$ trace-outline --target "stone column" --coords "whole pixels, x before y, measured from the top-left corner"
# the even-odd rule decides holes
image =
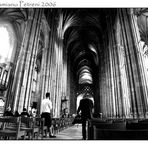
[[[126,65],[125,58],[125,50],[123,44],[123,37],[121,31],[121,25],[119,19],[119,14],[117,13],[116,21],[115,22],[114,26],[115,30],[114,32],[115,36],[115,40],[116,44],[117,52],[119,60],[119,65],[120,79],[120,83],[122,84],[120,84],[122,91],[121,103],[122,109],[122,117],[129,116],[130,114],[130,104],[129,93],[129,89],[127,83]]]
[[[115,21],[113,23],[113,19],[109,16],[106,17],[107,26],[107,30],[105,35],[104,33],[105,39],[102,47],[103,49],[102,56],[100,62],[101,68],[99,76],[100,78],[99,84],[100,86],[100,104],[103,115],[107,117],[111,117],[119,118],[125,116],[124,100],[123,96],[123,92],[121,72],[121,67],[120,69],[121,61],[121,53],[120,51],[122,47],[119,42],[118,39],[117,33],[118,33],[120,28],[117,27],[120,27],[116,24],[119,22]],[[108,40],[110,41],[108,42],[104,42]],[[118,21],[118,18],[114,19],[116,20],[117,19]]]
[[[46,19],[43,15],[42,20],[42,30],[44,37],[42,53],[41,65],[40,74],[39,72],[39,77],[38,81],[39,81],[38,91],[39,89],[38,94],[38,111],[40,114],[41,103],[42,99],[46,98],[45,97],[45,94],[48,92],[50,92],[51,101],[52,99],[52,93],[51,95],[52,89],[51,91],[49,85],[49,81],[51,78],[50,74],[51,68],[51,61],[50,63],[52,54],[51,51],[52,51],[51,44],[52,46],[51,37],[52,39],[51,34],[51,32],[49,24],[48,25]]]
[[[66,90],[67,88],[66,95],[69,101],[68,104],[69,102],[68,107],[69,105],[69,110],[70,114],[74,112],[72,110],[71,112],[70,105],[71,100],[70,97],[70,64],[71,66],[70,61],[70,57],[69,59],[67,55],[67,86]]]
[[[147,102],[144,100],[147,100],[147,94],[144,83],[145,80],[143,76],[141,58],[139,55],[139,47],[137,46],[138,44],[136,36],[137,33],[134,21],[132,17],[129,9],[119,9],[119,14],[120,22],[122,27],[121,27],[123,38],[124,45],[125,49],[125,55],[127,64],[128,82],[130,92],[131,108],[131,115],[132,113],[134,118],[141,116],[143,116],[144,115],[147,109]]]
[[[62,26],[63,20],[59,19],[59,15],[58,13],[58,18],[53,11],[50,18],[50,24],[51,24],[50,28],[50,32],[49,45],[45,50],[43,54],[42,68],[41,81],[42,82],[41,87],[41,101],[47,91],[49,91],[51,95],[51,100],[53,104],[53,115],[54,117],[58,117],[60,116],[61,106],[61,100],[64,93],[63,88],[63,76],[64,72],[63,67],[63,30]],[[56,16],[56,20],[55,18]]]
[[[30,89],[32,73],[32,70],[34,66],[33,64],[34,62],[34,58],[36,51],[37,41],[39,29],[41,13],[42,13],[42,9],[35,9],[30,12],[29,17],[27,21],[26,30],[23,38],[21,50],[20,54],[21,58],[20,62],[18,62],[16,72],[16,74],[18,70],[18,74],[15,76],[18,80],[17,81],[17,89],[15,88],[12,89],[16,89],[14,104],[14,110],[19,110],[17,111],[21,112],[23,107],[27,107],[28,100]]]
[[[143,95],[142,102],[144,109],[143,107],[144,113],[145,114],[139,113],[139,117],[143,117],[146,113],[147,111],[148,113],[148,91],[147,93],[148,87],[148,80],[145,69],[144,69],[142,52],[142,48],[140,44],[140,35],[137,23],[137,17],[134,13],[133,9],[130,9],[129,14],[130,12],[130,17],[129,15],[131,22],[131,29],[133,33],[134,37],[135,45],[137,48],[137,57],[139,65],[139,69],[141,73],[140,72],[141,76],[141,82],[136,85],[139,87],[141,88],[139,89],[143,89]]]
[[[108,105],[109,110],[108,117],[112,118],[114,115],[114,106],[113,105],[114,101],[112,91],[112,81],[111,80],[112,78],[111,73],[112,75],[111,70],[111,66],[110,59],[111,61],[110,56],[110,51],[108,47],[106,51],[106,55],[107,59],[106,57],[107,65],[107,74],[106,72],[107,76],[107,86],[108,90],[107,88],[108,96],[109,107]]]
[[[40,31],[41,21],[43,10],[41,9],[40,8],[38,14],[35,24],[36,22],[36,28],[34,36],[32,37],[33,41],[33,43],[31,47],[29,48],[33,48],[32,49],[31,55],[29,59],[30,64],[29,62],[28,78],[28,82],[26,86],[26,91],[24,99],[24,105],[26,108],[29,107],[29,103],[31,99],[32,87],[33,77],[33,73],[35,69],[35,65],[37,53],[37,51],[39,43],[39,39]]]
[[[111,100],[112,104],[111,103],[112,108],[112,112],[111,117],[116,117],[116,101],[115,96],[116,98],[115,92],[114,79],[115,79],[114,76],[114,66],[112,53],[110,48],[110,44],[108,48],[109,56],[109,60],[110,74],[110,87],[111,87],[110,91],[111,95],[109,96],[111,96]]]
[[[14,80],[13,84],[12,91],[14,95],[13,108],[14,111],[18,109],[18,103],[20,98],[20,94],[22,83],[23,76],[24,72],[24,67],[26,56],[27,51],[27,47],[30,37],[29,37],[31,33],[32,26],[34,14],[34,11],[32,11],[32,12],[28,18],[28,19],[25,23],[25,29],[23,38],[21,47],[17,63],[15,72],[14,76]]]
[[[115,30],[117,29],[111,24],[115,24],[111,21],[113,20],[109,17],[107,19],[108,25],[108,29],[109,45],[110,58],[111,74],[112,91],[113,95],[111,96],[114,98],[112,98],[114,109],[114,116],[118,117],[117,118],[122,116],[123,112],[123,106],[122,108],[123,101],[122,101],[123,99],[122,92],[121,79],[119,67],[119,63],[118,46],[116,44]]]

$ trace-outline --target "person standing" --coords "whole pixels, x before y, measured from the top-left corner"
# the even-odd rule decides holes
[[[86,140],[86,123],[87,119],[91,119],[92,117],[92,112],[93,108],[94,104],[93,106],[93,101],[89,99],[89,95],[86,94],[86,96],[85,94],[82,100],[80,100],[80,102],[79,106],[77,112],[78,115],[81,110],[82,125],[82,130],[83,140]]]
[[[42,100],[41,107],[41,118],[45,118],[45,126],[47,126],[49,133],[49,137],[52,138],[57,137],[53,135],[51,131],[52,131],[51,126],[52,121],[51,117],[52,103],[50,99],[50,93],[46,93],[46,98]]]

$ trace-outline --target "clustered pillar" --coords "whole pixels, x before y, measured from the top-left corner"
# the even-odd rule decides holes
[[[27,22],[23,22],[25,25],[25,29],[23,32],[23,38],[20,49],[15,71],[13,84],[11,93],[14,97],[9,100],[8,104],[12,104],[13,111],[17,111],[22,112],[23,107],[27,108],[31,107],[33,101],[37,102],[37,106],[38,114],[40,114],[41,102],[45,97],[46,92],[50,92],[51,100],[53,104],[53,117],[60,117],[63,110],[62,106],[69,110],[70,106],[70,89],[68,83],[69,83],[68,78],[68,74],[67,53],[66,48],[63,44],[65,28],[63,28],[64,20],[63,12],[54,10],[52,11],[49,10],[50,16],[46,18],[43,12],[43,9],[27,9],[29,10]],[[33,83],[34,79],[34,75],[36,79],[36,84]],[[37,60],[40,63],[37,66]],[[32,92],[34,88],[35,92]],[[64,105],[61,104],[64,102]]]
[[[99,77],[100,99],[100,103],[101,111],[105,117],[118,118],[131,118],[129,117],[135,118],[144,117],[147,111],[147,105],[148,107],[147,101],[148,97],[147,96],[147,88],[146,79],[143,66],[142,57],[140,53],[140,47],[138,43],[139,39],[139,34],[136,24],[135,17],[131,10],[132,9],[118,9],[115,21],[109,16],[106,17],[107,23],[107,34],[106,36],[110,42],[106,43],[104,42],[102,59],[100,65],[101,65]]]
[[[60,117],[61,115],[62,100],[67,100],[68,102],[67,92],[67,60],[66,62],[67,57],[63,54],[66,54],[63,48],[63,30],[62,26],[63,22],[63,18],[58,15],[54,13],[52,13],[51,17],[48,21],[50,22],[51,26],[50,25],[49,40],[49,45],[47,49],[44,49],[44,51],[42,61],[42,69],[43,73],[41,75],[40,88],[42,93],[40,94],[43,94],[39,96],[40,101],[39,105],[41,102],[41,101],[45,96],[46,92],[50,92],[51,98],[51,100],[53,104],[53,117]],[[68,103],[67,104],[67,109],[68,107]]]
[[[27,107],[28,100],[30,97],[30,91],[32,76],[33,69],[34,67],[35,57],[37,49],[37,44],[40,27],[40,23],[42,15],[42,9],[30,9],[28,19],[25,23],[26,27],[25,28],[23,39],[19,55],[18,61],[16,67],[15,77],[13,85],[12,92],[14,93],[13,110],[17,110],[20,112],[21,112],[23,107]]]

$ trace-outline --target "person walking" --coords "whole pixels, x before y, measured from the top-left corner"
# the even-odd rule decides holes
[[[93,101],[89,99],[89,95],[88,94],[84,95],[84,96],[82,100],[80,100],[79,108],[78,106],[78,108],[77,113],[78,115],[81,110],[82,125],[82,132],[83,140],[86,140],[86,122],[87,120],[92,118],[92,112],[93,108],[94,104],[93,106]]]
[[[56,137],[57,136],[53,135],[51,127],[52,120],[51,117],[52,103],[50,99],[50,93],[47,92],[46,94],[46,98],[43,99],[41,103],[41,118],[45,118],[45,126],[47,126],[49,134],[49,137],[52,138]]]

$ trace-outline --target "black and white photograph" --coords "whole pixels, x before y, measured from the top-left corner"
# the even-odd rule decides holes
[[[37,1],[33,3],[19,0],[15,2],[0,2],[0,141],[6,142],[14,140],[17,141],[64,141],[124,141],[139,141],[148,140],[148,7],[99,7],[99,5],[94,7],[77,7],[73,6],[67,7],[59,7],[57,1]]]

